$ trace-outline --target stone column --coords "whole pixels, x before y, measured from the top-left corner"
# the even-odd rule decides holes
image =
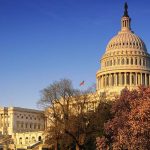
[[[100,85],[101,79],[101,75],[98,79],[98,89],[102,88],[101,87],[101,83]]]
[[[118,81],[117,78],[118,80],[118,75],[119,74],[115,73],[115,77],[116,75],[115,80],[115,84],[117,87],[118,82],[117,84]]]
[[[104,74],[103,77],[104,81],[103,79],[104,84],[103,82],[104,88],[106,85],[105,86],[106,80],[105,82],[106,79]]]
[[[120,72],[119,74],[119,86],[121,86],[122,82],[122,76]]]
[[[106,83],[107,81],[107,86],[109,86],[109,74],[107,74],[107,78]]]
[[[111,76],[110,75],[112,74],[108,74],[108,80],[109,88],[111,85]]]
[[[103,74],[101,77],[101,86],[103,89]]]
[[[96,83],[96,89],[98,90],[99,89],[98,84],[98,77],[96,80],[97,85]]]
[[[142,78],[142,73],[140,74],[141,76],[141,85],[143,85]]]
[[[100,76],[100,88],[102,88],[102,76]]]
[[[130,71],[129,76],[129,80],[130,78],[129,84],[131,87],[132,83],[132,73]]]
[[[110,86],[112,86],[112,74],[110,74]]]
[[[138,85],[141,85],[141,75],[142,74],[138,73]]]
[[[135,85],[137,85],[137,72],[135,72]]]

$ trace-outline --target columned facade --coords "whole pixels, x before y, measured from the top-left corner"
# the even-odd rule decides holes
[[[106,48],[106,52],[105,53],[102,57],[100,62],[101,66],[96,75],[97,79],[97,91],[101,93],[105,92],[112,93],[116,94],[117,92],[119,94],[122,89],[126,87],[131,90],[136,88],[141,85],[148,86],[150,85],[150,56],[144,43],[141,38],[136,35],[131,29],[131,20],[128,14],[128,7],[126,3],[123,17],[121,19],[121,31],[117,32],[119,33],[111,39]]]
[[[145,73],[137,72],[127,72],[123,71],[125,72],[119,72],[104,74],[100,75],[98,81],[98,90],[102,88],[112,87],[117,86],[139,86],[141,85],[148,86],[150,85],[149,80],[150,82],[150,72],[143,72]]]

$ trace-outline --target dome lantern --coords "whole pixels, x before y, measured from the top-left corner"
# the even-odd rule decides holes
[[[128,7],[127,3],[125,3],[124,8],[124,14],[121,20],[121,31],[127,31],[131,30],[130,24],[131,20],[128,14]]]

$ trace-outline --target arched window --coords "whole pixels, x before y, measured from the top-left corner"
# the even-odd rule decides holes
[[[122,60],[121,64],[124,65],[124,58],[122,58]]]
[[[139,61],[139,65],[141,65],[141,58]]]
[[[40,135],[38,138],[38,141],[41,141],[42,140]]]
[[[120,65],[120,60],[119,58],[117,64]]]
[[[22,137],[20,137],[19,140],[19,144],[22,144]]]
[[[146,66],[149,67],[150,65],[150,63],[148,59],[146,59]]]
[[[133,65],[133,58],[131,58],[131,65]]]
[[[40,129],[41,128],[41,125],[40,124],[38,124],[38,129]],[[106,83],[106,85],[108,84]],[[106,78],[107,79],[107,78]],[[107,81],[107,80],[106,81]]]
[[[114,58],[113,64],[116,65],[116,60]]]
[[[137,58],[135,58],[135,65],[137,65]]]
[[[109,61],[107,61],[107,66],[109,66]]]
[[[129,63],[129,59],[127,57],[126,62],[127,66]]]
[[[23,122],[22,124],[21,122],[21,128],[25,127],[24,126]]]
[[[28,137],[26,137],[25,140],[25,144],[28,144],[29,140],[28,142]]]
[[[143,59],[143,66],[145,66],[145,59]]]
[[[34,129],[36,129],[36,122],[34,125]]]
[[[35,143],[36,141],[35,137],[32,137],[32,143]]]
[[[112,66],[112,60],[110,60],[110,66]]]

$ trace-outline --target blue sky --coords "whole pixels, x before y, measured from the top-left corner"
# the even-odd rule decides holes
[[[40,91],[54,81],[63,78],[68,78],[72,80],[75,87],[80,88],[79,83],[83,80],[85,80],[85,88],[95,83],[95,75],[100,66],[99,61],[109,40],[120,30],[120,21],[123,11],[124,0],[0,0],[0,106],[15,106],[33,108],[37,108],[36,102],[40,99]],[[149,20],[150,12],[150,0],[137,1],[137,0],[128,1],[129,9],[129,14],[132,19],[131,23],[133,31],[145,41],[148,49],[150,49],[150,18]]]

